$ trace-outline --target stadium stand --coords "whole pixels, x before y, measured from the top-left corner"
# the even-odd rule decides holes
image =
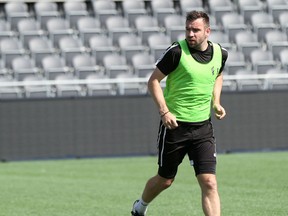
[[[212,31],[210,39],[228,49],[230,54],[224,72],[229,78],[225,80],[223,90],[227,91],[244,90],[283,89],[286,85],[267,84],[263,87],[263,76],[274,69],[273,76],[279,72],[279,79],[284,78],[288,74],[287,57],[288,44],[287,37],[288,29],[287,21],[288,0],[211,0],[207,1],[169,0],[112,0],[68,1],[4,1],[0,3],[0,46],[1,50],[0,69],[0,98],[13,98],[83,96],[129,94],[148,94],[142,88],[155,66],[155,61],[160,58],[170,44],[175,41],[181,39],[185,36],[184,22],[187,11],[194,10],[204,10],[210,14],[210,24]],[[67,77],[65,82],[78,83],[77,87],[72,85],[71,89],[61,87],[55,82],[59,74],[62,81],[68,73],[74,77]],[[30,74],[25,75],[24,70],[16,66],[20,58],[27,59],[30,65]],[[122,82],[129,82],[127,89],[113,80],[118,77],[120,73]],[[269,60],[260,60],[260,52],[269,53]],[[135,80],[136,87],[139,83],[141,87],[132,92],[131,80]],[[115,56],[120,57],[122,66],[116,64]],[[106,80],[103,84],[99,83],[100,79]],[[253,76],[249,81],[249,72]],[[257,80],[254,75],[260,75]],[[93,84],[93,77],[97,80]],[[34,84],[39,81],[39,85]]]

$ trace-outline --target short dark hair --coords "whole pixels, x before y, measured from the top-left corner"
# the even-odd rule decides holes
[[[202,11],[191,11],[187,13],[186,18],[186,22],[189,21],[193,21],[197,19],[202,18],[205,24],[209,27],[210,25],[209,17],[208,14]]]

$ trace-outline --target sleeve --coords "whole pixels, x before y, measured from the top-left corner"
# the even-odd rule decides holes
[[[228,51],[226,49],[221,46],[222,56],[222,65],[220,69],[220,72],[221,74],[224,69],[226,61],[228,57]]]
[[[170,74],[170,73],[176,69],[179,63],[181,55],[181,48],[179,44],[177,43],[175,43],[168,47],[161,57],[157,60],[156,65],[161,72],[166,75]]]

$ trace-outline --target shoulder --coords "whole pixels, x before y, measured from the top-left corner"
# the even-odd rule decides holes
[[[227,49],[221,46],[221,44],[217,43],[213,43],[219,45],[220,48],[222,53],[222,58],[223,62],[227,62],[226,61],[228,57],[228,53]]]

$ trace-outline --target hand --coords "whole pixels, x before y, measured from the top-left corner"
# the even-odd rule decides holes
[[[226,112],[224,108],[219,104],[215,104],[214,103],[213,108],[215,112],[215,117],[219,120],[223,119],[226,115]]]
[[[164,125],[167,129],[172,129],[170,130],[177,128],[178,126],[178,122],[177,124],[176,118],[172,113],[168,112],[163,116],[161,117],[162,119],[162,121]]]

